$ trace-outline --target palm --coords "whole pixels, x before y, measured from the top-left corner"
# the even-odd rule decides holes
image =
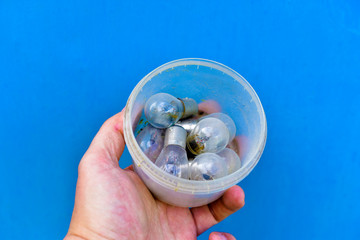
[[[135,172],[130,169],[121,169],[117,162],[124,148],[124,141],[121,134],[122,130],[122,124],[114,123],[116,121],[110,119],[101,129],[83,158],[79,166],[79,174],[73,215],[68,234],[82,238],[89,239],[183,239],[196,239],[196,236],[227,216],[243,206],[243,192],[237,185],[231,193],[226,193],[223,198],[210,205],[191,209],[171,206],[155,199]],[[119,114],[113,117],[119,121]],[[226,194],[231,196],[225,198]]]
[[[85,214],[94,221],[89,222],[88,228],[91,228],[94,233],[107,239],[128,239],[130,235],[135,239],[195,239],[196,235],[196,230],[193,218],[189,209],[187,208],[174,207],[155,200],[137,175],[132,170],[123,170],[119,168],[114,168],[104,169],[104,165],[99,167],[90,169],[85,173],[84,181],[79,182],[78,188],[90,189],[85,191],[76,196],[76,201],[86,202],[82,207],[86,212]],[[101,225],[97,224],[101,221]]]

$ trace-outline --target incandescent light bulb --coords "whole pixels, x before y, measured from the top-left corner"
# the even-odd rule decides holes
[[[144,112],[146,117],[150,124],[157,128],[166,128],[171,126],[175,124],[179,119],[188,117],[194,115],[198,113],[198,108],[197,104],[194,99],[189,98],[179,99],[169,94],[165,93],[159,93],[150,97],[147,101],[144,108]]]
[[[198,155],[190,164],[190,179],[193,180],[211,180],[223,177],[227,175],[227,168],[223,158],[214,153],[205,153]]]
[[[224,149],[229,142],[229,138],[230,134],[228,129],[224,122],[216,118],[206,118],[200,120],[196,125],[194,129],[192,130],[187,138],[187,146],[190,152],[196,155],[207,152],[215,153],[220,151]]]
[[[172,126],[166,130],[164,144],[164,149],[163,149],[155,162],[156,166],[168,173],[175,176],[188,179],[189,175],[188,158],[185,149],[187,132],[182,127],[178,126]]]
[[[137,142],[141,149],[148,158],[153,162],[156,160],[163,148],[164,144],[164,140],[165,130],[163,129],[159,129],[154,127],[149,124],[144,128],[142,130],[137,136],[136,138]]]
[[[241,161],[239,157],[236,152],[231,149],[227,148],[226,148],[221,151],[217,153],[216,154],[223,158],[227,167],[228,173],[229,174],[230,174],[240,169],[241,165]]]
[[[216,118],[224,122],[228,129],[229,130],[230,138],[229,142],[233,140],[236,134],[236,126],[234,122],[227,114],[221,113],[213,113],[208,115],[207,115],[199,119],[191,118],[193,119],[185,119],[187,120],[177,122],[175,125],[178,125],[184,128],[187,132],[191,132],[195,127],[198,122],[203,119],[210,118]]]

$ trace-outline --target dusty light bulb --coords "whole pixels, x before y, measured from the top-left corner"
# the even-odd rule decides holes
[[[227,168],[226,166],[223,158],[214,153],[205,153],[198,155],[190,164],[190,179],[193,180],[210,180],[217,179],[223,177],[227,175]]]
[[[220,120],[225,123],[229,131],[229,142],[233,140],[236,134],[236,126],[233,120],[227,114],[221,113],[214,113],[207,115],[199,119],[191,118],[193,119],[185,119],[187,120],[177,122],[175,125],[178,125],[184,128],[187,132],[191,132],[195,127],[198,122],[203,119],[210,118],[215,118]]]
[[[172,126],[166,130],[164,144],[164,148],[156,160],[155,163],[156,166],[168,173],[175,176],[188,179],[189,175],[188,158],[185,149],[187,132],[181,127],[177,126]]]
[[[220,151],[224,149],[229,142],[229,135],[230,137],[229,131],[224,122],[218,119],[214,118],[206,118],[199,121],[196,125],[194,129],[192,130],[187,138],[187,146],[190,152],[196,155],[207,152],[215,153]]]
[[[230,137],[229,142],[233,140],[236,134],[236,126],[234,122],[230,116],[226,114],[218,112],[219,113],[213,113],[203,117],[200,119],[210,118],[210,117],[219,119],[220,120],[224,122],[227,127],[229,131]]]
[[[167,128],[175,124],[179,119],[188,117],[194,115],[198,113],[198,108],[197,104],[194,100],[189,98],[179,99],[169,94],[165,93],[159,93],[150,97],[145,104],[144,111],[145,115],[147,119],[151,125],[157,128]]]
[[[241,165],[241,161],[237,153],[231,149],[227,148],[226,148],[221,151],[217,153],[216,154],[223,158],[227,167],[228,173],[229,174],[230,174],[240,169]]]
[[[165,130],[156,128],[151,126],[152,125],[147,125],[136,137],[137,142],[141,149],[148,158],[153,162],[156,160],[163,148],[164,144],[164,140]]]

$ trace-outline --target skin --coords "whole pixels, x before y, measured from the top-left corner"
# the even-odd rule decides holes
[[[138,240],[147,239],[166,240],[170,239],[179,240],[192,240],[212,226],[221,221],[244,206],[244,191],[238,186],[234,186],[227,190],[221,198],[214,202],[207,205],[190,209],[172,206],[155,199],[138,176],[133,170],[131,166],[125,169],[120,168],[118,162],[123,152],[125,145],[123,134],[123,110],[105,122],[93,140],[89,148],[81,160],[78,169],[78,179],[76,189],[75,203],[72,218],[65,240],[80,239],[134,239]],[[209,235],[209,240],[226,239],[235,239],[231,234],[214,232]]]

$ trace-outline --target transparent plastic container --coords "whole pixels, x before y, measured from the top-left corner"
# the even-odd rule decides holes
[[[127,102],[124,119],[124,133],[127,146],[132,157],[135,171],[154,195],[160,200],[175,206],[188,207],[194,207],[207,204],[219,198],[225,190],[236,184],[246,177],[256,165],[265,147],[267,128],[265,114],[259,98],[248,82],[239,74],[225,65],[210,60],[187,58],[173,61],[165,64],[152,71],[139,82],[132,92]],[[189,97],[194,99],[199,103],[209,101],[216,101],[221,107],[221,112],[228,114],[235,122],[237,129],[236,134],[242,163],[242,167],[235,172],[222,178],[208,181],[196,181],[179,178],[166,173],[157,167],[142,151],[136,141],[135,136],[139,128],[138,124],[144,122],[143,110],[146,100],[153,95],[161,92],[168,93],[179,98]]]

